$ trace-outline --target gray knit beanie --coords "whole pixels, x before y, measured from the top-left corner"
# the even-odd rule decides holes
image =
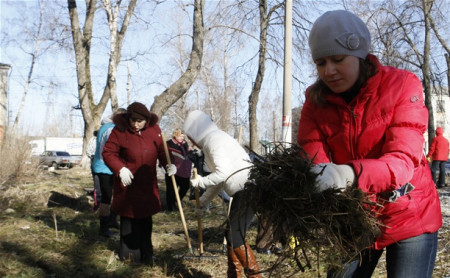
[[[371,40],[369,31],[365,23],[353,13],[343,10],[337,10],[333,11],[329,11],[320,16],[314,23],[310,32],[309,39],[309,45],[313,60],[329,56],[338,55],[349,55],[365,59],[369,52]]]

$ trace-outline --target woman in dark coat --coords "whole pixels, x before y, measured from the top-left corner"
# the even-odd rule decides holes
[[[116,116],[113,120],[115,126],[104,148],[103,158],[114,174],[113,200],[111,210],[120,216],[120,247],[119,256],[121,260],[129,260],[133,262],[139,262],[152,265],[153,260],[153,250],[151,238],[152,226],[152,216],[161,210],[159,191],[157,183],[157,160],[159,159],[161,165],[167,165],[160,128],[157,123],[158,117],[147,109],[142,103],[135,102],[127,107],[127,113]],[[168,170],[168,174],[176,174],[176,167],[172,165]]]
[[[168,150],[170,155],[171,162],[177,167],[177,173],[175,177],[176,184],[179,188],[178,192],[179,198],[181,201],[189,189],[192,166],[192,162],[189,158],[188,155],[191,150],[188,144],[185,139],[185,135],[182,133],[181,129],[176,129],[173,134],[173,137],[167,141]],[[175,193],[171,177],[167,174],[165,175],[166,189],[166,195],[167,211],[170,212],[174,211],[176,208],[176,200]]]

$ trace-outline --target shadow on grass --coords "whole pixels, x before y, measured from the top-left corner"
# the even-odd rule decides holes
[[[47,203],[47,207],[51,208],[52,207],[66,207],[80,212],[84,212],[88,211],[92,208],[91,207],[86,196],[86,195],[81,196],[77,198],[74,198],[61,193],[55,191],[51,191],[51,194]]]
[[[36,270],[45,273],[45,277],[130,277],[142,271],[146,273],[156,273],[163,276],[149,276],[153,277],[212,277],[211,275],[188,265],[191,264],[187,258],[176,255],[184,252],[188,255],[187,248],[181,248],[169,250],[155,250],[156,257],[153,268],[142,265],[131,265],[126,263],[122,264],[117,261],[118,265],[114,271],[108,270],[107,264],[98,262],[93,256],[92,248],[111,250],[114,254],[118,254],[119,248],[119,241],[118,230],[113,230],[118,236],[107,239],[98,235],[99,227],[97,215],[92,212],[92,208],[89,204],[86,195],[75,198],[52,190],[47,203],[47,209],[34,215],[33,219],[42,223],[59,234],[71,234],[76,236],[75,242],[71,248],[63,251],[61,263],[57,263],[52,259],[47,260],[31,248],[29,249],[25,245],[6,242],[0,244],[6,253],[17,254],[18,260]],[[223,239],[223,230],[219,227],[215,229],[205,229],[203,239],[220,243]],[[44,254],[58,250],[64,250],[56,246],[61,243],[55,242],[50,243],[56,245],[53,251],[51,247],[42,246],[49,251],[38,250]],[[190,229],[189,234],[195,242],[198,236],[197,231]],[[181,228],[173,233],[185,234]],[[107,260],[102,257],[102,261]]]
[[[1,242],[0,245],[4,252],[14,254],[20,262],[29,266],[31,268],[26,268],[28,273],[32,272],[34,277],[108,277],[107,273],[105,269],[99,268],[95,265],[93,260],[90,257],[88,247],[84,250],[77,248],[76,251],[70,250],[64,254],[69,259],[63,262],[57,263],[52,260],[46,261],[45,256],[40,255],[30,248],[18,244],[7,242]],[[37,269],[44,273],[45,276],[36,275]],[[26,277],[27,273],[23,273],[22,277]]]

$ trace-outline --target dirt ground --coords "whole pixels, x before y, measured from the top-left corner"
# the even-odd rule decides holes
[[[199,255],[198,226],[194,201],[189,201],[187,196],[183,199],[182,206],[192,252],[191,254],[179,212],[165,213],[164,211],[155,215],[152,236],[155,253],[155,261],[153,267],[142,265],[134,265],[119,261],[118,256],[119,237],[107,239],[98,235],[99,223],[97,214],[92,211],[92,196],[85,188],[92,188],[92,179],[88,170],[78,167],[71,169],[62,169],[51,172],[43,170],[38,176],[28,177],[18,184],[0,184],[0,277],[226,277],[227,258],[223,250],[224,243],[223,230],[226,217],[227,205],[219,198],[214,199],[209,212],[202,217],[204,254]],[[450,277],[450,258],[449,254],[450,238],[450,187],[439,189],[444,224],[439,233],[439,248],[433,277]],[[275,272],[269,272],[279,257],[275,255],[256,254],[260,269],[265,271],[262,277],[325,277],[325,272],[312,269],[301,273],[293,261],[285,261],[278,265]],[[382,257],[373,277],[386,277],[384,261]],[[253,246],[256,235],[256,219],[248,235],[248,241]],[[161,178],[160,191],[163,209],[165,205],[165,186]]]

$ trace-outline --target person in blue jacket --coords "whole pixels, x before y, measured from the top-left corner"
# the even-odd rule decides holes
[[[119,229],[119,225],[116,221],[116,215],[111,213],[110,206],[112,198],[113,178],[113,173],[104,161],[102,155],[104,146],[111,132],[115,125],[112,121],[114,115],[127,112],[124,108],[119,108],[110,116],[103,119],[102,124],[97,133],[96,148],[92,164],[92,172],[99,180],[101,195],[100,203],[98,209],[100,224],[100,228],[99,235],[106,237],[110,237],[114,234],[108,229],[111,227]]]

